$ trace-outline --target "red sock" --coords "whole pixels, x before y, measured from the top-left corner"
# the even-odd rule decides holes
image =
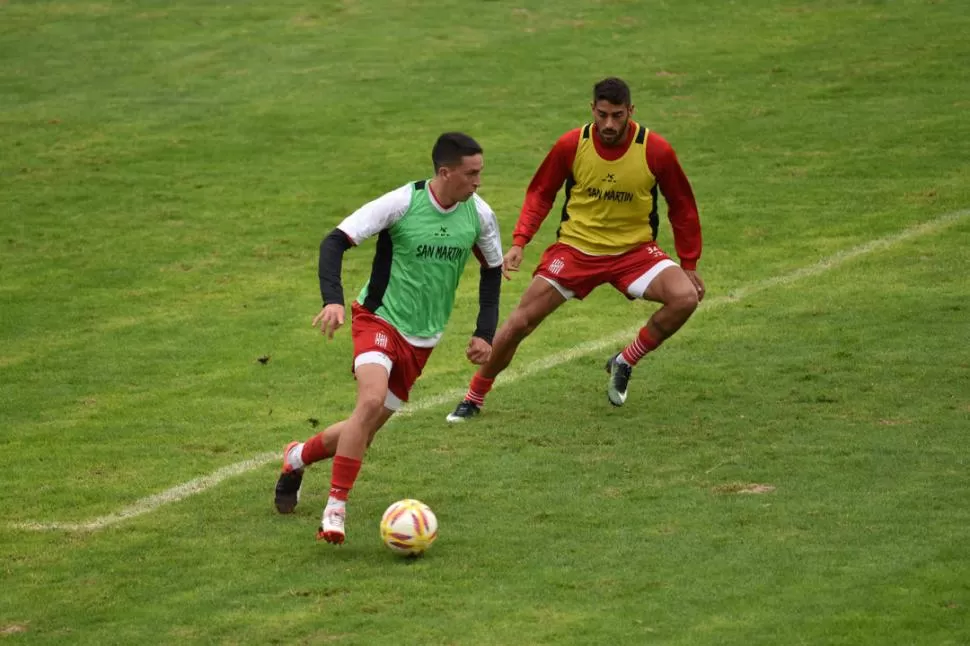
[[[340,500],[346,501],[349,493],[352,488],[360,470],[362,462],[360,460],[340,455],[337,455],[333,461],[330,496]]]
[[[633,366],[648,353],[656,349],[661,343],[661,341],[655,340],[645,325],[640,329],[636,339],[621,352],[623,357],[629,365]]]
[[[483,378],[477,372],[471,380],[469,389],[465,397],[465,399],[474,403],[480,407],[483,406],[484,399],[491,389],[494,382],[494,378],[491,379]]]
[[[311,438],[304,443],[301,453],[301,459],[305,466],[333,456],[333,453],[329,452],[324,443],[322,431]]]

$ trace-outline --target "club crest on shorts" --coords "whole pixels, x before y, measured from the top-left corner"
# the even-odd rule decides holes
[[[388,338],[386,334],[382,332],[377,332],[375,335],[375,344],[382,348],[387,348],[388,344]]]
[[[549,272],[554,275],[558,275],[565,267],[565,261],[561,258],[555,258],[549,266]]]

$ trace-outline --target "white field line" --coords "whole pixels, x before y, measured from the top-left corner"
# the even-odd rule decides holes
[[[161,507],[215,487],[225,479],[254,470],[272,461],[280,459],[279,450],[259,454],[247,460],[224,467],[209,474],[139,500],[117,512],[79,523],[59,522],[27,522],[10,524],[12,528],[39,531],[96,531],[154,511]],[[939,231],[970,215],[970,208],[942,215],[931,221],[917,225],[890,236],[882,237],[825,258],[814,264],[740,288],[727,295],[705,299],[700,311],[717,308],[740,301],[749,296],[773,287],[789,284],[824,273],[850,260],[891,247],[902,242]],[[598,352],[630,340],[640,327],[638,325],[595,340],[580,344],[518,368],[509,369],[496,380],[495,387],[507,385],[586,355]],[[467,389],[463,387],[413,402],[394,417],[404,417],[445,404],[452,404],[465,394]]]

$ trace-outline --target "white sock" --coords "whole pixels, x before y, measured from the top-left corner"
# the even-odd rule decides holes
[[[299,443],[291,448],[286,457],[287,464],[293,469],[299,469],[305,466],[301,456],[304,443]]]
[[[616,361],[620,363],[622,363],[626,365],[631,365],[624,357],[623,353],[622,352],[617,355],[617,357]]]

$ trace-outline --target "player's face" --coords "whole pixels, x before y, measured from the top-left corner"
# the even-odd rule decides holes
[[[446,168],[446,180],[449,192],[453,199],[458,202],[463,202],[471,198],[480,186],[483,167],[483,157],[481,154],[461,157],[461,163],[453,167]]]
[[[605,145],[612,146],[624,141],[629,120],[633,110],[633,105],[614,104],[606,100],[600,100],[592,104],[592,112],[597,131],[601,140]]]

